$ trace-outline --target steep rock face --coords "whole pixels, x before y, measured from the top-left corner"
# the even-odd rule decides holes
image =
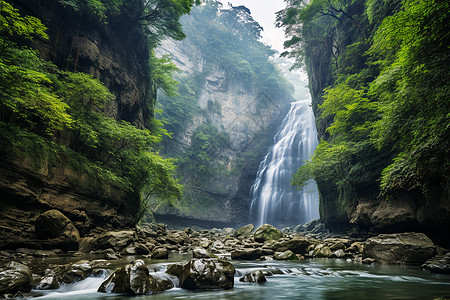
[[[338,189],[335,180],[317,180],[320,196],[320,215],[330,231],[340,231],[355,228],[359,231],[385,233],[408,231],[425,232],[434,238],[443,237],[443,242],[447,244],[448,236],[446,229],[449,225],[450,211],[450,204],[449,179],[432,178],[428,187],[427,195],[417,187],[395,190],[380,196],[380,182],[381,170],[389,164],[383,164],[382,160],[389,161],[390,152],[379,153],[379,158],[364,175],[373,177],[362,184],[355,184],[351,189],[342,186]],[[332,116],[324,118],[318,108],[323,102],[324,89],[332,86],[339,82],[335,74],[339,72],[346,73],[341,70],[337,71],[337,63],[333,56],[333,47],[341,47],[341,58],[346,56],[347,47],[358,41],[358,37],[354,31],[354,24],[350,22],[340,22],[335,33],[338,37],[335,42],[329,37],[323,37],[305,46],[305,62],[309,80],[309,84],[319,137],[329,141],[330,135],[326,131],[333,121]],[[356,3],[349,7],[356,18],[365,14],[365,8]],[[395,12],[394,5],[384,12],[384,17]],[[417,173],[425,177],[425,170],[417,169]],[[378,172],[378,176],[374,178],[369,172]],[[358,68],[356,60],[352,66]],[[433,158],[437,153],[429,153]],[[338,62],[345,64],[344,59]]]
[[[69,6],[64,7],[57,1],[48,0],[40,1],[34,1],[16,0],[16,6],[25,14],[36,16],[48,27],[47,33],[50,39],[38,43],[37,47],[42,57],[53,62],[62,69],[88,73],[99,79],[108,86],[112,93],[116,96],[116,100],[108,105],[105,112],[111,117],[128,121],[139,127],[144,127],[151,117],[151,113],[145,105],[144,101],[149,98],[154,91],[150,89],[148,77],[143,71],[143,66],[147,64],[149,51],[145,36],[139,33],[132,20],[123,20],[118,16],[112,16],[107,24],[103,24],[94,17],[76,13]]]
[[[39,214],[50,209],[57,209],[67,216],[79,231],[82,236],[95,226],[110,227],[133,226],[139,206],[139,195],[121,190],[105,182],[99,182],[95,175],[84,173],[68,163],[69,158],[60,153],[54,153],[37,161],[33,158],[35,153],[19,153],[16,147],[0,140],[1,145],[0,156],[0,208],[0,247],[34,246],[40,247],[34,232],[34,223]],[[59,68],[71,71],[80,71],[90,74],[104,82],[116,97],[116,101],[109,103],[106,108],[106,114],[111,117],[128,121],[140,128],[145,127],[153,114],[144,103],[147,99],[155,97],[155,92],[141,66],[148,64],[148,47],[145,36],[133,28],[130,20],[122,20],[118,15],[116,20],[103,24],[86,15],[81,15],[55,1],[50,0],[36,1],[16,0],[13,4],[24,14],[38,17],[48,29],[49,39],[39,41],[30,46],[37,48],[42,57],[55,63]]]
[[[277,129],[289,107],[290,98],[282,99],[274,99],[232,76],[219,66],[208,63],[199,53],[191,52],[190,47],[184,47],[182,42],[166,40],[158,51],[162,54],[170,54],[176,64],[187,77],[200,72],[203,74],[202,89],[198,102],[199,109],[192,120],[188,122],[180,133],[176,134],[170,142],[169,147],[171,153],[184,153],[192,144],[194,134],[198,128],[204,124],[210,124],[228,138],[222,140],[219,147],[210,152],[214,164],[222,166],[224,170],[213,178],[210,183],[194,187],[195,192],[205,195],[214,202],[205,209],[194,211],[182,211],[171,209],[163,209],[157,213],[163,218],[168,214],[172,214],[199,219],[223,222],[229,225],[243,224],[248,220],[249,208],[251,200],[249,193],[251,186],[254,182],[259,165],[271,144]],[[190,174],[184,174],[185,179]]]

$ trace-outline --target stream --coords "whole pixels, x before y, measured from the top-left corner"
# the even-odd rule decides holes
[[[234,289],[228,290],[202,291],[190,291],[176,287],[162,293],[136,297],[141,300],[150,299],[158,300],[163,299],[315,299],[433,299],[450,297],[450,275],[432,274],[428,271],[422,270],[417,266],[373,265],[368,265],[336,259],[313,259],[296,261],[231,261],[236,268]],[[37,299],[131,299],[131,296],[97,293],[97,289],[112,271],[137,258],[129,256],[121,260],[112,261],[105,271],[77,283],[61,286],[58,290],[42,291],[31,291]],[[185,254],[177,254],[171,253],[168,260],[158,260],[144,259],[153,275],[160,276],[167,276],[164,272],[171,263],[180,262],[186,262],[193,256]],[[239,281],[240,277],[254,270],[268,270],[279,270],[278,274],[271,276],[267,276],[267,282],[262,284],[243,283]],[[37,268],[59,263],[64,264],[82,259],[81,257],[71,258],[36,259],[31,262]]]

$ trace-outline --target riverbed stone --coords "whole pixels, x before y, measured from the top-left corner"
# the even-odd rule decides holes
[[[298,260],[298,259],[297,255],[290,250],[287,250],[283,252],[275,252],[274,257],[274,259],[279,260]]]
[[[234,260],[255,260],[261,257],[261,249],[245,248],[244,249],[240,249],[232,251],[231,252],[231,258]]]
[[[239,279],[240,282],[257,283],[263,283],[267,281],[267,280],[263,272],[259,270],[255,270],[257,271],[253,271],[245,275]]]
[[[95,240],[94,245],[94,249],[106,249],[111,248],[115,251],[120,251],[129,245],[135,242],[135,235],[134,231],[128,230],[124,230],[122,231],[109,231],[102,234]]]
[[[231,289],[234,285],[234,281],[235,267],[229,262],[215,258],[207,259],[201,258],[203,259],[193,259],[183,266],[182,274],[179,277],[181,287],[187,289],[198,290]]]
[[[431,273],[443,273],[450,274],[450,252],[445,255],[438,255],[430,259],[429,259],[421,266],[422,268],[430,270]]]
[[[40,278],[38,282],[34,287],[34,289],[39,290],[45,290],[56,289],[60,287],[60,285],[58,281],[58,277],[54,270],[46,270],[44,276]]]
[[[151,275],[147,266],[143,260],[137,260],[132,263],[127,265],[112,273],[101,285],[98,290],[98,292],[107,293],[114,293],[136,295],[143,295],[149,293],[155,293],[164,291],[173,287],[172,281],[158,278]]]
[[[272,249],[273,249],[278,252],[283,252],[287,250],[291,250],[293,252],[297,254],[302,254],[307,253],[307,248],[312,244],[310,240],[303,236],[298,235],[293,238],[293,239],[276,243],[273,247]]]
[[[9,293],[13,294],[19,292],[30,292],[32,285],[32,274],[31,269],[27,266],[21,263],[15,262],[11,262],[4,268],[0,269],[0,295]]]
[[[237,229],[233,234],[234,237],[249,236],[254,229],[254,225],[253,224],[249,224],[247,225],[246,225]]]
[[[93,270],[93,265],[87,260],[80,260],[67,266],[62,272],[60,276],[60,280],[65,284],[69,284],[86,279],[86,278],[92,274]]]
[[[160,248],[155,248],[151,254],[151,258],[154,259],[168,259],[169,251],[165,248],[160,247]]]
[[[272,240],[279,240],[283,235],[280,230],[269,224],[264,224],[257,229],[254,234],[254,239],[256,242],[260,242],[264,243],[265,241]]]
[[[410,233],[381,234],[377,236],[370,238],[365,242],[363,254],[363,258],[373,258],[378,262],[382,263],[403,264],[423,264],[425,261],[433,256],[435,252],[435,246],[431,239],[422,233],[408,232]]]
[[[193,258],[210,258],[215,257],[205,249],[201,247],[197,247],[195,248],[194,248],[192,252],[193,252]]]
[[[53,209],[43,213],[36,219],[35,226],[35,233],[38,238],[46,241],[45,245],[66,250],[78,250],[79,246],[80,238],[79,232],[72,223],[64,214],[57,210]]]

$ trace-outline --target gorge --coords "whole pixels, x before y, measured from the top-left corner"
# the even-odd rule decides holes
[[[276,13],[276,25],[286,33],[285,51],[280,54],[265,42],[263,29],[248,6],[212,0],[0,0],[0,297],[58,299],[154,298],[293,299],[396,299],[400,298],[447,299],[450,294],[449,178],[450,84],[446,66],[450,65],[448,3],[440,0],[338,0],[284,1],[286,8]],[[306,71],[308,79],[289,72],[289,67]]]

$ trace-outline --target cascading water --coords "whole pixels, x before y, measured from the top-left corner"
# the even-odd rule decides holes
[[[310,181],[300,191],[291,185],[291,179],[297,169],[305,163],[313,153],[318,144],[313,112],[308,101],[300,101],[291,104],[290,110],[284,119],[280,128],[274,139],[274,143],[265,158],[260,164],[256,179],[251,189],[252,201],[250,210],[253,223],[257,226],[268,223],[280,228],[294,225],[303,224],[319,217],[319,197],[316,182]]]

